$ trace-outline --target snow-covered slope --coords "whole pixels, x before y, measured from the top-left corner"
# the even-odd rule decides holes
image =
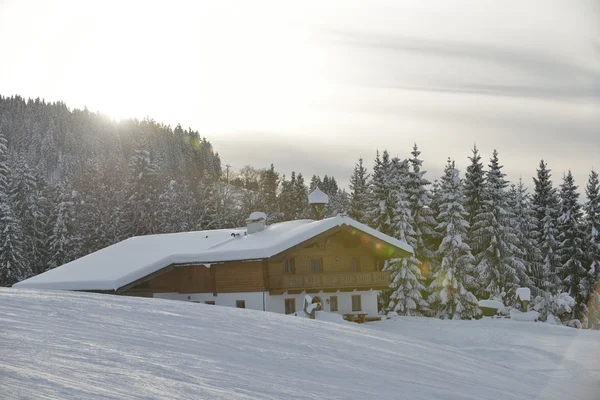
[[[598,399],[599,380],[598,367],[600,333],[536,324],[494,320],[463,322],[408,318],[362,325],[329,323],[263,312],[164,300],[134,298],[68,292],[1,289],[0,297],[0,399],[43,398],[47,399],[92,398],[271,399],[478,399]]]

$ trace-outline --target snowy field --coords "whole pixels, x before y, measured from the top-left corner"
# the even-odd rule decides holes
[[[421,318],[404,318],[362,325],[346,323],[338,324],[255,311],[164,300],[63,292],[0,289],[0,399],[68,399],[72,398],[151,399],[370,399],[600,399],[600,333],[534,323],[503,320],[449,321]]]

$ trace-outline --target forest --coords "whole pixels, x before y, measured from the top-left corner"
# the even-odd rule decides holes
[[[529,286],[534,296],[531,307],[540,312],[542,320],[579,328],[600,328],[600,186],[598,174],[593,170],[581,191],[570,172],[561,177],[560,185],[554,185],[550,168],[542,159],[531,182],[507,182],[497,150],[488,161],[482,159],[476,146],[469,153],[469,164],[462,175],[450,157],[441,178],[430,183],[416,143],[406,158],[391,157],[385,149],[376,153],[370,172],[360,158],[351,172],[349,191],[339,187],[334,176],[312,176],[308,181],[299,171],[283,176],[271,165],[266,168],[247,166],[238,171],[229,171],[209,141],[191,128],[171,127],[149,119],[115,121],[99,113],[69,108],[65,103],[0,96],[0,286],[7,286],[132,236],[241,226],[252,211],[265,211],[270,223],[311,217],[306,195],[317,186],[330,196],[325,216],[344,214],[413,246],[414,257],[390,260],[385,267],[393,272],[391,288],[380,296],[382,313],[468,319],[480,316],[476,299],[497,299],[514,306],[516,288]]]

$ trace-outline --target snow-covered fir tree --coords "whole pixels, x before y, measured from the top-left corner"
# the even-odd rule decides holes
[[[557,295],[560,288],[560,280],[558,277],[557,270],[559,266],[559,258],[556,253],[558,248],[556,225],[556,220],[558,216],[558,200],[555,187],[553,188],[551,177],[551,170],[547,168],[547,164],[541,159],[537,173],[537,177],[533,178],[535,186],[532,201],[532,207],[536,214],[538,239],[537,237],[537,247],[540,249],[542,260],[540,267],[534,273],[534,284],[540,289]]]
[[[588,327],[595,329],[600,329],[600,185],[598,173],[592,169],[590,174],[586,188],[586,201],[584,205],[585,216],[584,225],[585,235],[584,240],[586,252],[586,260],[590,283],[589,288],[589,292],[587,322]]]
[[[479,151],[475,145],[472,150],[472,156],[467,158],[471,161],[466,170],[464,183],[465,205],[465,209],[469,215],[467,219],[471,227],[473,227],[475,217],[480,211],[484,200],[485,180],[485,173],[484,168]],[[473,241],[471,237],[469,241]]]
[[[467,243],[468,215],[464,208],[464,197],[463,186],[454,162],[449,160],[439,189],[441,198],[440,211],[437,217],[439,223],[437,228],[443,238],[437,252],[441,264],[433,276],[433,281],[430,287],[431,293],[428,300],[434,314],[439,317],[454,319],[469,319],[479,315],[479,310],[475,295],[467,289],[473,285],[474,258]]]
[[[81,255],[81,246],[82,240],[80,232],[77,228],[76,205],[78,198],[78,193],[71,188],[70,184],[65,183],[57,190],[56,208],[54,212],[54,219],[52,222],[52,229],[49,241],[49,251],[48,270],[62,265],[76,258]]]
[[[423,283],[424,279],[420,269],[421,263],[414,255],[406,257],[391,259],[386,268],[391,271],[391,282],[388,296],[383,296],[385,309],[388,312],[394,312],[400,315],[421,315],[427,308],[427,303],[421,294],[425,287]],[[413,246],[417,243],[413,227],[414,223],[410,207],[410,202],[408,198],[407,186],[409,181],[408,167],[408,161],[395,158],[391,161],[388,181],[393,208],[390,214],[392,236]]]
[[[260,177],[260,185],[258,202],[260,209],[267,214],[267,223],[271,224],[280,221],[282,217],[281,211],[279,209],[279,203],[277,199],[278,189],[279,191],[280,180],[279,173],[276,172],[273,164],[271,164],[270,168],[263,171]]]
[[[307,198],[308,194],[304,179],[301,173],[297,174],[292,170],[291,179],[286,181],[285,175],[281,182],[281,189],[278,197],[279,207],[282,216],[281,221],[287,221],[305,218],[309,216],[307,212]]]
[[[363,159],[359,158],[359,162],[355,165],[353,173],[350,179],[350,198],[348,212],[349,217],[361,223],[368,223],[367,213],[369,198],[369,190],[368,183],[370,175],[367,173],[367,169],[363,165]]]
[[[583,215],[576,186],[571,171],[567,171],[560,189],[560,201],[558,223],[557,227],[559,246],[557,251],[560,261],[560,265],[557,271],[562,280],[565,291],[576,300],[573,310],[572,317],[583,322],[587,310],[586,303],[590,290],[589,271],[586,264],[586,255],[584,249],[584,231],[581,223]]]
[[[498,152],[494,150],[487,172],[483,202],[480,211],[475,215],[471,238],[472,238],[471,246],[477,250],[477,266],[476,270],[480,295],[500,299],[507,298],[509,302],[514,298],[516,290],[527,278],[526,269],[521,257],[520,251],[516,244],[518,239],[511,222],[512,216],[509,206],[506,188],[508,184],[498,159]]]
[[[190,211],[188,207],[183,207],[187,204],[184,198],[185,194],[185,188],[175,180],[171,180],[167,185],[166,189],[159,197],[159,206],[157,220],[161,233],[182,232],[188,231],[192,229],[188,224],[190,220],[190,216],[186,214]]]
[[[390,235],[394,233],[392,227],[396,199],[392,197],[392,164],[388,153],[386,149],[381,156],[378,151],[369,185],[369,190],[371,194],[367,213],[369,225],[380,232]]]
[[[18,281],[31,276],[31,271],[27,265],[23,253],[23,239],[20,225],[13,210],[11,202],[9,185],[10,173],[8,162],[8,150],[7,141],[2,132],[2,125],[0,125],[0,285],[4,286],[8,286]]]
[[[159,182],[155,165],[146,144],[142,142],[142,146],[135,150],[129,165],[130,173],[128,185],[127,212],[127,226],[128,236],[144,235],[156,233],[158,230],[157,215],[159,190]]]
[[[409,159],[410,169],[407,179],[406,188],[412,216],[415,241],[414,249],[416,258],[426,265],[431,266],[435,259],[435,252],[433,248],[437,234],[435,230],[437,224],[431,208],[431,195],[428,188],[430,183],[425,177],[426,171],[422,170],[423,161],[419,157],[421,153],[415,143],[411,152],[412,158]]]
[[[524,184],[521,178],[516,185],[511,185],[509,192],[509,207],[512,213],[511,225],[514,230],[517,237],[516,245],[519,249],[526,267],[527,275],[527,280],[521,280],[520,286],[534,288],[534,296],[537,295],[535,283],[535,271],[539,270],[542,259],[540,250],[537,246],[537,239],[540,235],[537,231],[537,221],[535,212],[532,207],[530,197]]]

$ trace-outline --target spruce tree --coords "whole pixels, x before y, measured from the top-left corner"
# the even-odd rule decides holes
[[[384,305],[387,312],[395,312],[400,315],[421,315],[427,308],[427,303],[423,298],[421,291],[425,289],[423,283],[424,279],[420,269],[420,261],[413,255],[407,257],[391,259],[387,267],[391,272],[391,282],[388,296]],[[390,215],[392,236],[413,246],[417,243],[413,226],[414,222],[411,213],[407,190],[408,178],[408,161],[395,158],[391,161],[388,179],[390,194],[393,203]]]
[[[157,217],[159,189],[159,181],[155,165],[146,144],[143,142],[141,147],[136,149],[129,165],[130,173],[128,185],[127,214],[127,235],[132,236],[153,234],[158,231]]]
[[[158,226],[161,233],[184,232],[192,229],[188,225],[189,218],[186,214],[190,211],[186,206],[185,208],[184,192],[181,186],[176,180],[171,180],[168,184],[166,189],[159,197],[159,208],[157,218]]]
[[[484,200],[485,182],[485,174],[483,165],[479,151],[475,145],[472,150],[473,155],[469,157],[470,163],[466,170],[464,186],[465,204],[465,210],[468,214],[467,220],[472,228],[474,225],[475,217],[480,211]],[[472,241],[471,235],[469,240]]]
[[[501,299],[507,296],[509,301],[514,298],[521,281],[526,278],[525,266],[520,256],[520,251],[516,245],[517,237],[511,223],[511,216],[506,189],[508,184],[498,159],[498,152],[494,150],[487,173],[483,201],[481,209],[475,216],[475,221],[472,231],[472,245],[477,251],[477,269],[479,291],[480,295],[487,295],[491,298]]]
[[[267,213],[267,223],[270,224],[280,221],[282,217],[277,199],[278,189],[279,191],[280,180],[279,173],[276,172],[272,163],[269,169],[262,171],[260,178],[259,201],[260,211]]]
[[[303,175],[300,172],[296,177],[295,183],[293,186],[293,211],[294,219],[299,219],[310,218],[310,215],[308,205],[308,189],[306,186]]]
[[[541,258],[541,254],[540,250],[537,246],[537,239],[540,235],[537,231],[537,221],[535,212],[532,207],[530,197],[524,184],[521,178],[517,185],[512,185],[509,194],[509,205],[512,215],[510,223],[515,232],[517,239],[515,244],[519,251],[526,267],[527,276],[521,277],[520,284],[523,287],[529,287],[534,290],[534,295],[537,295],[537,286],[534,284],[535,280],[535,271],[540,270]]]
[[[378,151],[377,154],[369,188],[371,194],[369,204],[369,208],[367,213],[370,226],[375,229],[381,232],[389,235],[393,234],[392,223],[393,225],[393,213],[396,200],[392,198],[392,177],[392,166],[387,149],[380,155]]]
[[[408,160],[411,167],[407,178],[406,189],[412,217],[414,234],[416,240],[414,248],[416,258],[426,265],[431,265],[434,261],[435,256],[432,247],[434,245],[437,234],[435,230],[437,224],[431,208],[431,195],[428,189],[430,182],[424,178],[426,172],[421,169],[423,162],[419,157],[421,153],[415,143],[411,152],[412,158]]]
[[[439,268],[433,276],[433,281],[430,286],[431,294],[428,300],[432,309],[436,316],[451,319],[469,319],[478,315],[479,311],[476,297],[467,289],[473,285],[473,273],[475,260],[467,243],[468,215],[464,208],[464,197],[463,186],[454,162],[449,159],[442,180],[439,194],[441,199],[440,212],[437,217],[439,223],[437,228],[443,238],[436,253],[441,261]]]
[[[350,199],[348,213],[349,217],[361,223],[368,223],[367,212],[368,208],[369,194],[368,181],[370,176],[367,172],[366,168],[363,165],[363,159],[359,158],[359,162],[355,165],[353,173],[350,180]]]
[[[55,219],[52,222],[52,229],[49,241],[49,251],[48,270],[57,267],[69,262],[82,255],[81,250],[82,239],[77,228],[76,205],[78,193],[72,189],[69,183],[63,183],[57,191],[56,208],[54,212]]]
[[[561,262],[558,271],[562,280],[564,289],[570,296],[574,298],[576,303],[572,313],[573,318],[584,322],[584,317],[587,310],[586,302],[590,291],[589,272],[586,265],[586,255],[584,251],[584,231],[581,222],[583,216],[576,184],[570,170],[564,177],[560,190],[560,200],[558,224],[558,237],[559,245],[557,253]]]
[[[22,234],[20,225],[13,210],[9,193],[9,186],[10,172],[7,160],[8,154],[7,140],[2,133],[2,127],[0,124],[0,286],[10,286],[18,281],[28,277],[32,274],[27,264],[22,251]]]
[[[584,240],[586,252],[586,260],[590,283],[588,289],[589,291],[587,323],[588,327],[594,329],[600,329],[600,186],[598,173],[592,169],[586,188],[586,194],[587,200],[584,205],[585,217],[584,224],[585,236]]]
[[[534,283],[536,287],[544,291],[554,294],[558,294],[560,282],[557,272],[560,262],[557,252],[558,247],[556,221],[558,217],[558,199],[556,193],[556,189],[552,187],[551,174],[551,170],[547,168],[547,164],[541,159],[537,173],[537,177],[533,178],[535,186],[532,198],[532,208],[536,215],[537,227],[536,231],[538,235],[536,242],[541,254],[541,263],[537,269],[533,271]]]

